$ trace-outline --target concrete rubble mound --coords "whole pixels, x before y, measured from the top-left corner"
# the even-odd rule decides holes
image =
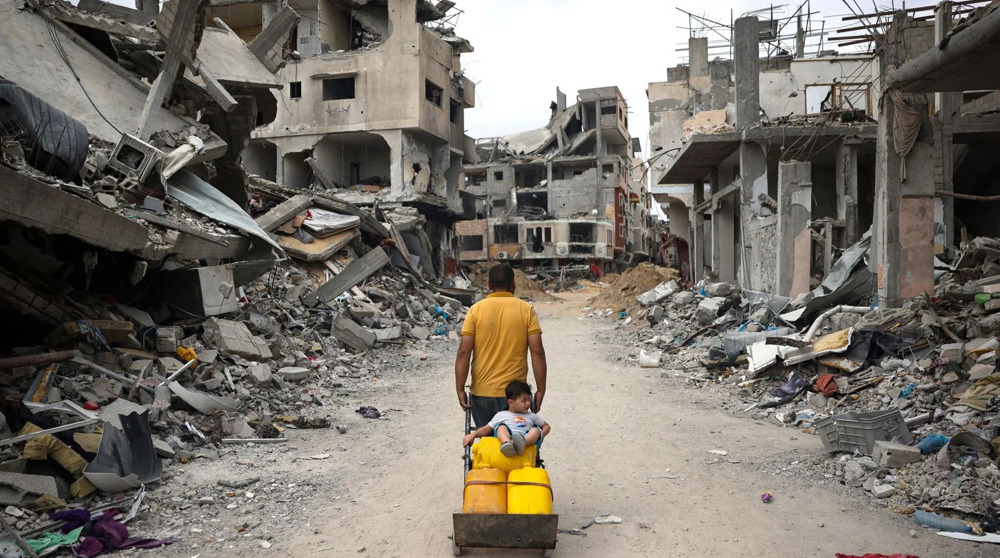
[[[956,265],[938,279],[934,294],[907,301],[901,308],[882,309],[872,300],[873,277],[859,255],[845,252],[847,270],[840,277],[795,300],[741,289],[735,284],[702,281],[647,308],[640,307],[623,316],[617,307],[592,306],[587,316],[620,319],[614,335],[629,351],[622,357],[644,367],[658,366],[664,369],[663,378],[680,378],[690,388],[728,390],[739,404],[726,406],[732,413],[817,435],[817,447],[828,451],[829,458],[812,467],[799,463],[802,474],[816,474],[861,488],[902,514],[922,510],[965,520],[988,532],[996,532],[1000,518],[1000,378],[997,368],[1000,305],[994,303],[1000,292],[1000,270],[991,257],[1000,241],[982,237],[964,244]],[[660,354],[659,364],[648,355]]]
[[[19,53],[29,43],[38,63],[52,72],[27,72],[10,56],[0,61],[0,291],[5,320],[0,329],[0,363],[5,411],[0,416],[0,498],[5,506],[4,534],[18,540],[42,538],[65,524],[50,521],[49,512],[120,510],[125,524],[137,517],[157,520],[142,526],[166,531],[144,545],[168,544],[185,529],[185,509],[217,501],[177,485],[173,467],[199,459],[233,460],[234,447],[280,452],[299,429],[331,428],[336,418],[353,413],[344,401],[418,346],[457,337],[466,309],[482,294],[439,248],[447,232],[413,206],[348,203],[317,174],[305,188],[290,189],[243,171],[241,156],[254,128],[274,120],[282,65],[298,17],[290,7],[278,11],[250,45],[219,19],[209,17],[208,1],[169,0],[155,14],[93,0],[74,5],[54,0],[5,1],[0,50]],[[444,17],[446,10],[421,1],[418,25]],[[381,37],[366,29],[358,52],[375,48]],[[222,479],[219,485],[234,489],[255,484]],[[442,40],[466,48],[452,32]],[[254,532],[259,524],[241,526],[242,537]]]

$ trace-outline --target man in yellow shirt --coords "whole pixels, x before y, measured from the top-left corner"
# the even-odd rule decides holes
[[[542,332],[535,310],[531,305],[515,297],[514,271],[509,264],[499,264],[489,270],[489,296],[469,308],[462,330],[462,335],[455,366],[457,396],[463,409],[472,409],[473,418],[477,428],[487,424],[496,413],[506,409],[505,387],[513,380],[527,381],[527,356],[530,350],[534,378],[536,386],[533,411],[538,413],[545,395],[547,364],[541,336]],[[469,401],[466,400],[466,384],[470,370],[470,357],[472,376]]]

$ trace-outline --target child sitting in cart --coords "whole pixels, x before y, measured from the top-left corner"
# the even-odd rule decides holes
[[[514,380],[505,388],[508,410],[498,412],[488,424],[463,437],[464,446],[470,446],[476,438],[493,435],[501,442],[500,451],[506,457],[523,454],[525,448],[532,444],[540,444],[543,438],[549,434],[550,425],[538,415],[531,411],[531,388],[526,382]]]

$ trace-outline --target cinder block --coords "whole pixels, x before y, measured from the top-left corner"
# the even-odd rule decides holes
[[[872,457],[881,467],[890,468],[899,468],[905,465],[922,460],[923,456],[920,452],[919,448],[886,441],[876,441]]]

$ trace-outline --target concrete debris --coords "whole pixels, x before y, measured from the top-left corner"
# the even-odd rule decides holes
[[[643,306],[651,306],[664,300],[680,290],[680,287],[674,279],[660,284],[646,292],[636,297],[637,302]]]
[[[267,360],[273,357],[270,348],[264,339],[251,333],[245,324],[216,318],[212,318],[203,324],[205,341],[224,353],[254,360]]]

